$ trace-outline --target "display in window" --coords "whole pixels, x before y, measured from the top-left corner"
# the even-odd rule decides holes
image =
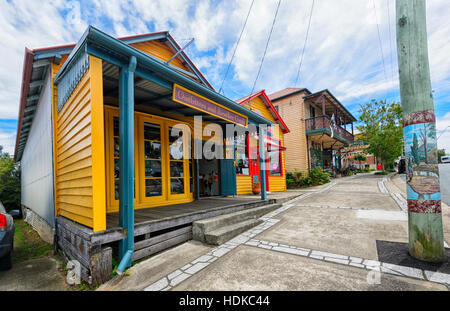
[[[249,161],[248,152],[247,135],[242,135],[240,136],[236,136],[235,139],[235,153],[236,159],[235,164],[236,170],[236,174],[241,175],[249,175]]]
[[[147,140],[160,141],[160,127],[158,124],[146,123],[144,125],[144,139]]]
[[[170,176],[173,177],[182,177],[184,176],[183,171],[183,162],[173,161],[171,161],[170,164]]]
[[[145,182],[145,193],[146,197],[156,196],[160,196],[162,193],[162,183],[160,179],[146,179]]]
[[[182,178],[171,178],[170,182],[171,192],[173,194],[180,194],[184,193],[184,179]]]
[[[144,145],[145,151],[145,158],[150,159],[160,159],[161,157],[161,145],[159,142],[155,142],[145,141],[145,147]]]
[[[119,157],[119,138],[114,138],[114,157]]]
[[[145,163],[145,177],[161,177],[161,161],[155,160],[146,160]]]

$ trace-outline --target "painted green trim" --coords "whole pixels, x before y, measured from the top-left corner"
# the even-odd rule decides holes
[[[321,129],[310,130],[306,131],[306,135],[308,136],[316,134],[326,133],[330,135],[331,137],[331,132],[329,129],[325,128],[321,128]],[[340,140],[348,145],[351,143],[347,140],[343,138],[339,135],[335,133],[334,132],[334,137],[335,137],[339,140]]]

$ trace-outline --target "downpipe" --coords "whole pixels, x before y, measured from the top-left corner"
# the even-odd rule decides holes
[[[134,251],[134,199],[133,195],[134,191],[134,73],[137,65],[137,61],[135,56],[131,56],[128,67],[125,69],[129,72],[127,73],[126,90],[127,94],[126,103],[127,115],[133,122],[127,122],[127,126],[129,127],[128,132],[132,134],[131,142],[129,139],[128,141],[128,145],[133,141],[133,146],[127,146],[126,151],[133,155],[128,157],[128,167],[133,167],[133,171],[130,175],[129,173],[127,182],[129,186],[127,186],[128,191],[127,195],[124,199],[128,202],[124,205],[126,207],[124,211],[127,215],[126,221],[123,229],[126,230],[126,251],[121,260],[116,271],[118,275],[122,275],[125,270],[126,269],[131,266],[132,260],[132,255]]]

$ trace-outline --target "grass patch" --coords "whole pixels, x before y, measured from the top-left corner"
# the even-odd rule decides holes
[[[15,220],[14,249],[12,253],[12,259],[13,263],[17,263],[36,258],[47,257],[52,250],[52,246],[41,239],[36,231],[23,220]]]

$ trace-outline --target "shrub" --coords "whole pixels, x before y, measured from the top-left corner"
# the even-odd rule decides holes
[[[288,189],[296,188],[296,182],[294,176],[294,174],[290,172],[287,172],[286,175],[286,184]]]
[[[305,187],[316,185],[321,185],[330,181],[330,175],[322,171],[321,168],[315,168],[310,171],[309,176],[303,176],[303,173],[298,171],[294,172],[286,172],[286,180],[287,188],[290,189]]]
[[[314,185],[322,185],[322,184],[330,182],[330,175],[327,173],[322,171],[320,168],[316,167],[310,171],[309,176],[311,179],[311,183]]]
[[[312,181],[311,177],[302,177],[299,181],[299,185],[302,187],[311,186],[313,181]]]

